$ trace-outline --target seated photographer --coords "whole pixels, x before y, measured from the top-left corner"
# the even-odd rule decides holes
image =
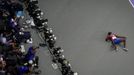
[[[8,21],[8,27],[12,29],[14,32],[15,33],[20,31],[20,27],[16,21],[16,17],[12,18],[9,18]]]
[[[58,48],[53,48],[53,54],[57,57],[59,57],[64,50],[60,47],[56,47]]]
[[[30,3],[27,5],[26,6],[26,10],[30,13],[28,14],[32,17],[30,14],[34,11],[34,10],[39,9],[38,5],[37,5]]]
[[[15,35],[16,41],[19,43],[23,42],[27,43],[32,43],[31,33],[28,31],[19,31],[21,32],[17,32]],[[28,41],[29,39],[29,42]]]
[[[34,60],[35,56],[36,58],[36,53],[39,48],[40,47],[32,46],[30,47],[29,48],[27,54],[26,52],[25,59],[27,63],[29,60]]]
[[[25,75],[23,74],[30,75],[32,72],[32,64],[28,63],[28,64],[17,67],[17,72],[18,74],[16,75]]]
[[[39,30],[44,29],[48,27],[47,22],[48,24],[48,20],[46,19],[42,19],[38,20],[37,18],[36,23],[35,21],[36,26]]]

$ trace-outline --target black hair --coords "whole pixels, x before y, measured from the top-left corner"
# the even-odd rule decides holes
[[[108,32],[108,35],[111,35],[112,33],[113,32]]]

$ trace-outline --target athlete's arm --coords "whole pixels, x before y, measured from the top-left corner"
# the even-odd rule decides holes
[[[105,39],[105,41],[109,41],[110,40],[108,35]]]
[[[115,35],[117,38],[125,38],[127,37]]]
[[[115,49],[117,48],[113,41],[111,41],[112,45]]]

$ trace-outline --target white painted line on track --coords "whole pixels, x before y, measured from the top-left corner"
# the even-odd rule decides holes
[[[134,8],[134,5],[132,1],[130,0],[129,1],[133,8]]]

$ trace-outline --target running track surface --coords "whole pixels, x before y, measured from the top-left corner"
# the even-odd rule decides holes
[[[57,40],[57,45],[62,47],[65,51],[64,53],[65,57],[69,60],[72,66],[74,71],[76,71],[81,75],[134,75],[134,47],[133,42],[134,34],[134,10],[128,0],[39,0],[39,5],[41,9],[45,12],[45,18],[48,18],[50,27],[52,27],[58,39]],[[123,50],[119,49],[119,51],[117,52],[111,50],[110,48],[110,44],[106,42],[104,38],[109,31],[111,31],[120,35],[128,37],[127,38],[127,46],[129,50],[128,52],[124,52]],[[48,50],[45,48],[41,48],[41,50],[39,50],[38,54],[40,57],[40,66],[42,70],[43,71],[41,75],[61,75],[59,71],[58,70],[54,70],[51,65],[52,63],[49,54]],[[36,34],[35,34],[33,30],[34,43],[39,43],[40,41]]]

